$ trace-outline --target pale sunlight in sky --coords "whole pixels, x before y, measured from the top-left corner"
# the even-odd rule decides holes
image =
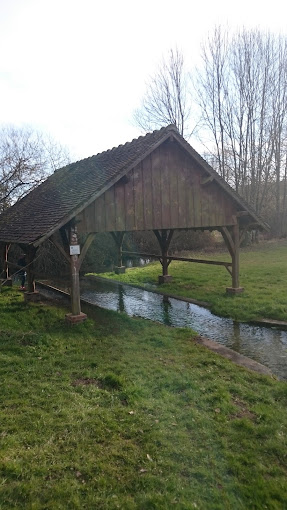
[[[0,0],[0,43],[1,47],[0,82],[0,124],[31,125],[37,129],[48,132],[58,141],[69,148],[73,159],[84,158],[130,140],[142,134],[132,123],[133,110],[139,105],[148,77],[153,74],[160,59],[172,47],[176,46],[184,52],[186,63],[191,65],[199,59],[200,44],[216,24],[228,25],[231,30],[240,26],[255,27],[286,33],[287,29],[286,19],[287,7],[282,1],[265,2],[254,0],[235,2],[208,0],[204,2],[159,0],[140,2],[125,0],[119,1],[75,0]]]

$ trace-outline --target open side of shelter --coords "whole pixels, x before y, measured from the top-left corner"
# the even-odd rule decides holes
[[[168,268],[172,260],[178,259],[193,262],[223,265],[231,273],[232,285],[227,290],[232,293],[242,292],[239,281],[239,246],[247,230],[257,228],[265,229],[266,225],[243,200],[181,136],[175,126],[171,125],[108,151],[75,163],[57,171],[42,184],[0,216],[0,240],[4,271],[7,278],[9,264],[7,246],[12,243],[19,244],[27,255],[28,295],[35,296],[33,264],[39,245],[48,239],[57,247],[71,266],[71,312],[66,319],[72,322],[82,321],[86,316],[81,312],[79,274],[83,259],[96,234],[100,232],[110,232],[115,241],[118,259],[117,273],[123,271],[122,256],[122,246],[125,233],[133,231],[153,231],[159,243],[161,255],[155,255],[163,265],[159,281],[163,283],[169,280]],[[174,230],[220,230],[231,256],[231,263],[174,257],[168,253]],[[80,248],[79,235],[86,240]]]

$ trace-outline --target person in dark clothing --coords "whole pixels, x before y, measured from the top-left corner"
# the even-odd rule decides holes
[[[20,269],[18,273],[20,277],[21,281],[21,287],[19,287],[23,290],[25,290],[25,283],[26,273],[24,267],[25,269],[26,263],[25,254],[22,254],[19,259],[18,262],[18,266],[19,266],[24,269]]]

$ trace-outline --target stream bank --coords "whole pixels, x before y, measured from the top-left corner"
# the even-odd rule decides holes
[[[156,292],[152,292],[136,287],[101,278],[94,278],[90,279],[84,278],[81,282],[81,297],[84,302],[120,312],[124,312],[131,316],[137,316],[162,323],[169,326],[190,328],[198,333],[202,337],[222,346],[256,362],[265,367],[280,379],[287,380],[287,332],[273,327],[263,327],[253,324],[240,323],[232,320],[216,316],[207,309],[196,304],[160,294]],[[48,282],[63,291],[70,292],[66,282]]]

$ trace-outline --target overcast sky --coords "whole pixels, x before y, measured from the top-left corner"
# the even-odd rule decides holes
[[[0,124],[28,124],[38,129],[49,133],[58,141],[69,148],[73,159],[84,158],[126,142],[142,134],[132,123],[133,110],[139,105],[149,76],[153,74],[160,59],[172,47],[176,46],[183,51],[187,62],[197,61],[200,50],[200,44],[216,24],[229,25],[230,29],[242,26],[266,29],[276,32],[287,32],[287,8],[284,1],[244,0],[238,2],[223,0],[194,1],[190,0],[147,0],[143,2],[127,0],[0,0]]]

